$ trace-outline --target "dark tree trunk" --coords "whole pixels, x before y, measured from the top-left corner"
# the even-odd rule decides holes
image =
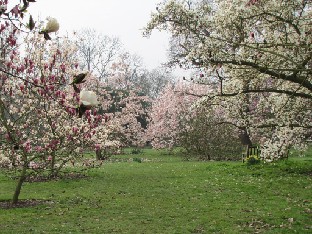
[[[252,146],[252,142],[246,128],[242,128],[240,133],[239,136],[239,137],[243,146],[244,145]]]
[[[20,176],[16,187],[15,190],[12,201],[13,204],[17,204],[19,196],[21,191],[22,185],[24,182],[26,178],[27,166],[28,168],[28,166],[26,161],[23,166],[22,171]]]
[[[96,155],[96,160],[102,160],[102,151],[101,150],[97,150],[95,151]]]

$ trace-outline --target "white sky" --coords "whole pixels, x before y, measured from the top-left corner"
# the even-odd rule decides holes
[[[150,69],[154,68],[167,61],[167,51],[169,43],[169,36],[164,32],[154,31],[150,38],[144,38],[142,35],[142,29],[148,22],[152,11],[155,11],[156,5],[162,0],[38,0],[30,5],[29,11],[33,16],[34,20],[39,18],[43,20],[48,16],[54,17],[59,21],[61,34],[84,28],[93,28],[106,35],[119,37],[126,50],[133,54],[136,54],[142,57],[145,66]]]

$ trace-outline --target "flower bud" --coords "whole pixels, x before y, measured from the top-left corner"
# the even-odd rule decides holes
[[[48,21],[44,30],[46,33],[57,32],[59,29],[59,25],[58,21],[54,18],[50,17],[47,18]]]
[[[93,91],[89,91],[83,90],[80,92],[80,99],[81,103],[85,106],[90,107],[98,105],[97,97],[95,93]]]

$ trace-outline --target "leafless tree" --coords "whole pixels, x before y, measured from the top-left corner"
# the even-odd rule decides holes
[[[113,37],[108,36],[98,32],[96,30],[87,28],[81,30],[76,33],[77,38],[76,40],[76,44],[78,48],[78,53],[80,61],[80,65],[82,69],[86,69],[92,72],[98,76],[100,80],[105,80],[110,74],[109,68],[112,63],[121,53],[122,45],[119,38]]]

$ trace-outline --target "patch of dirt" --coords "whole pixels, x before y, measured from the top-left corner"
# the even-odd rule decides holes
[[[43,204],[52,204],[55,202],[48,200],[40,200],[31,199],[27,200],[19,200],[17,204],[12,204],[12,201],[10,200],[0,201],[0,209],[6,209],[23,208],[32,207]]]
[[[309,176],[312,176],[312,171],[309,171],[305,173]]]
[[[52,176],[35,175],[31,175],[26,178],[25,182],[45,182],[57,180],[64,179],[80,179],[88,177],[84,174],[80,173],[67,173],[69,174],[65,174],[51,177]]]

